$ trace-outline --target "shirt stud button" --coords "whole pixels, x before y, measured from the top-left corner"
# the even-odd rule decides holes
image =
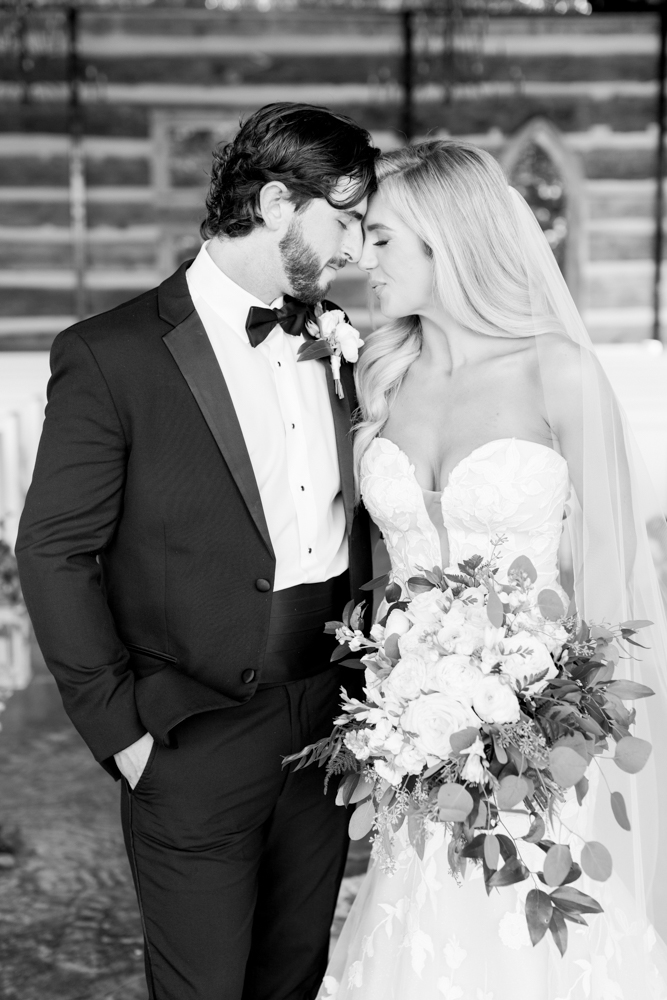
[[[261,592],[267,592],[271,590],[271,585],[269,581],[263,578],[258,578],[255,583],[256,589]]]
[[[255,678],[255,671],[252,669],[247,669],[242,672],[241,678],[243,683],[247,684],[251,683]]]

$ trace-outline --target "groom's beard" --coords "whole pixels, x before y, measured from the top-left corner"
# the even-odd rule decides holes
[[[313,305],[322,300],[325,296],[331,283],[322,284],[322,273],[327,264],[341,269],[347,262],[345,258],[334,258],[322,265],[314,249],[306,242],[298,222],[293,219],[286,234],[280,242],[279,247],[283,267],[294,296],[301,301]]]

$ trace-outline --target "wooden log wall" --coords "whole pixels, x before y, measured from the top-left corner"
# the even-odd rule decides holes
[[[144,10],[80,15],[81,98],[83,127],[84,311],[91,315],[151,287],[179,261],[196,251],[211,144],[233,132],[240,116],[272,100],[323,103],[351,115],[373,131],[379,145],[388,148],[401,142],[401,32],[393,15],[331,12],[268,14],[154,7]],[[418,134],[466,136],[502,158],[514,136],[536,115],[552,122],[581,171],[576,194],[581,206],[581,301],[591,333],[598,340],[641,340],[651,336],[652,246],[654,227],[658,41],[656,18],[651,15],[504,18],[469,22],[449,45],[437,23],[416,23],[415,127]],[[55,334],[75,318],[77,277],[72,225],[72,186],[67,104],[65,36],[54,15],[30,16],[25,44],[32,60],[25,83],[20,82],[8,16],[0,27],[0,349],[46,349]],[[363,327],[369,323],[364,278],[348,268],[331,291]]]

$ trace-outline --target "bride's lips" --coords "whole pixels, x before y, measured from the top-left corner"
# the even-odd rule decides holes
[[[371,285],[372,290],[377,295],[379,295],[381,291],[385,286],[385,283],[376,282]]]

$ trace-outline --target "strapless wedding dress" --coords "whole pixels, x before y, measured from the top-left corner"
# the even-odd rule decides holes
[[[335,948],[317,1000],[347,1000],[667,1000],[667,952],[616,873],[605,884],[581,878],[575,885],[599,900],[605,913],[589,917],[589,927],[568,923],[569,947],[562,958],[549,934],[533,949],[529,939],[522,906],[532,881],[486,893],[481,871],[469,864],[463,878],[451,874],[447,858],[447,836],[442,825],[435,825],[421,861],[409,843],[404,823],[396,838],[394,874],[387,874],[373,860]],[[362,458],[361,487],[364,503],[383,533],[391,561],[393,578],[403,586],[422,567],[453,566],[467,556],[497,554],[501,581],[517,554],[529,555],[538,572],[537,586],[559,589],[557,556],[570,484],[566,460],[544,445],[517,439],[497,439],[475,449],[454,468],[441,495],[421,490],[408,458],[392,441],[377,437]],[[586,810],[568,801],[561,811],[561,823],[585,833]],[[531,850],[544,858],[537,846],[522,844],[521,853],[529,867],[536,868]],[[596,792],[593,780],[585,804],[589,810]],[[560,826],[557,839],[565,843],[569,834]],[[505,816],[508,823],[521,824],[524,818]]]

